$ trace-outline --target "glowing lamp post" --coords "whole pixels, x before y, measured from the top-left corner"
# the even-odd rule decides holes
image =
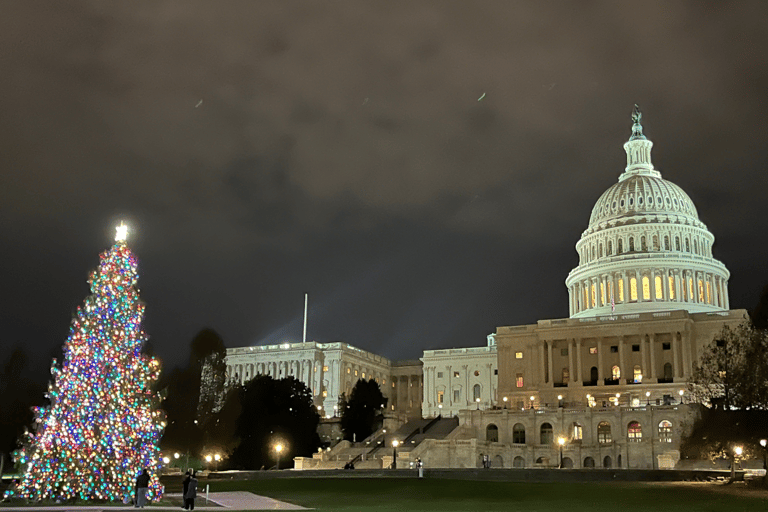
[[[400,443],[396,440],[392,440],[393,452],[393,456],[392,469],[396,469],[397,467],[397,448],[399,444]]]
[[[477,406],[477,410],[479,410],[480,399],[479,397],[475,399]]]
[[[680,389],[682,390],[679,390],[680,402],[682,405],[684,402],[684,390]]]
[[[766,446],[768,442],[768,440],[764,439],[760,439],[760,445],[762,446],[763,450],[763,457],[764,461],[763,465],[763,469],[768,469],[768,467],[766,457]]]
[[[277,456],[276,469],[279,470],[280,458],[281,453],[283,449],[284,448],[282,444],[276,444],[274,448]]]
[[[503,398],[504,406],[505,410],[507,407],[508,397],[504,396]]]
[[[214,466],[216,472],[218,469],[218,463],[221,459],[221,455],[217,453],[213,455],[215,465]]]
[[[563,467],[563,447],[566,441],[565,437],[561,436],[557,438],[557,440],[559,447],[559,468],[562,469]]]
[[[650,391],[646,391],[647,405],[650,405],[650,393],[651,395]]]

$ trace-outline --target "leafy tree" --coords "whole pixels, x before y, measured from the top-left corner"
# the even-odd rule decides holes
[[[284,448],[280,456],[282,465],[288,466],[295,456],[311,456],[321,444],[317,431],[320,418],[313,403],[311,390],[302,382],[292,377],[275,380],[271,376],[259,375],[229,395],[220,412],[232,415],[231,408],[240,409],[240,413],[237,417],[235,435],[240,441],[230,459],[232,466],[244,469],[255,469],[274,466],[276,462],[276,454],[274,448],[279,442]]]
[[[373,433],[382,419],[382,411],[386,406],[387,400],[383,395],[377,382],[373,379],[367,380],[359,379],[353,388],[348,399],[344,400],[340,405],[341,417],[341,426],[344,439],[361,441]]]
[[[726,410],[737,409],[768,409],[768,332],[756,329],[747,321],[732,329],[726,325],[721,332],[704,351],[699,361],[695,364],[689,384],[689,390],[694,401],[709,406],[719,407]]]

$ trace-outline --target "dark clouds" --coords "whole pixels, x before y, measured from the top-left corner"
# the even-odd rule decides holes
[[[189,339],[204,325],[219,329],[229,346],[299,337],[303,292],[311,292],[310,337],[325,341],[340,339],[394,358],[418,356],[423,348],[480,344],[494,327],[568,315],[564,278],[577,261],[573,245],[587,225],[592,205],[623,171],[632,104],[641,104],[656,168],[691,195],[702,219],[716,236],[715,254],[732,272],[732,307],[752,307],[768,275],[764,217],[768,70],[765,2],[538,2],[465,4],[440,2],[86,2],[44,3],[21,1],[6,4],[0,24],[0,155],[4,282],[3,347],[23,342],[39,346],[43,356],[64,341],[70,313],[88,292],[83,279],[111,240],[111,227],[119,217],[129,218],[137,230],[131,243],[141,260],[141,290],[148,305],[146,326],[160,355],[173,365],[184,359]]]

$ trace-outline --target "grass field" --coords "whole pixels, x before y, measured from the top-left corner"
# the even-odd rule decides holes
[[[381,479],[343,478],[288,478],[259,481],[233,482],[211,482],[211,491],[243,490],[322,511],[349,511],[372,512],[395,511],[501,511],[528,512],[655,512],[662,511],[685,512],[717,512],[764,511],[768,506],[768,499],[755,496],[740,496],[718,491],[714,488],[677,486],[655,484],[543,483],[521,483],[439,479],[393,478]]]

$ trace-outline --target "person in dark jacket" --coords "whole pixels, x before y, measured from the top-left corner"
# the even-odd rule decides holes
[[[194,501],[196,497],[196,493],[197,489],[198,481],[194,472],[193,472],[190,479],[187,489],[184,495],[185,509],[190,510],[194,510]]]
[[[136,492],[137,500],[134,508],[144,508],[146,501],[146,496],[149,485],[150,478],[148,473],[146,469],[143,469],[141,474],[137,477],[136,482]]]
[[[187,510],[186,496],[189,485],[189,483],[191,479],[191,472],[192,471],[188,470],[185,475],[184,479],[183,480],[183,488],[182,497],[183,503],[182,508],[186,510]]]

